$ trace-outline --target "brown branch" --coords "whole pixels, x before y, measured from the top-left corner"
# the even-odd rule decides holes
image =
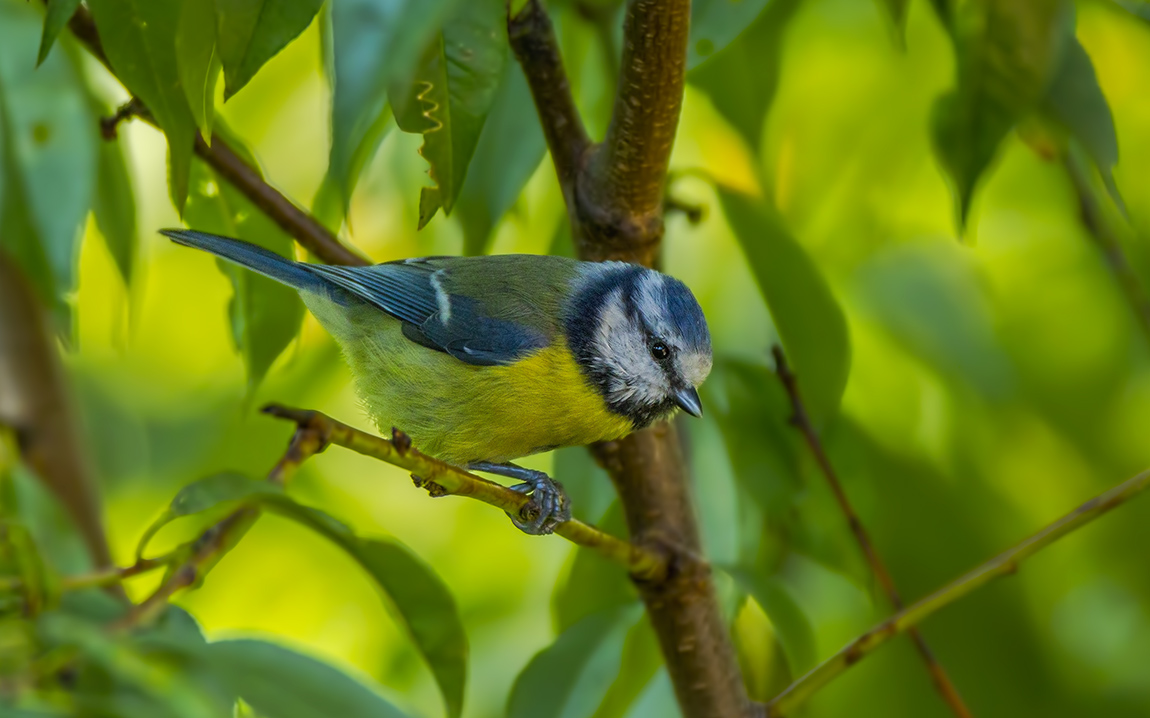
[[[1146,339],[1150,342],[1150,300],[1144,292],[1137,274],[1130,264],[1112,225],[1105,215],[1103,208],[1089,178],[1089,171],[1078,158],[1068,153],[1064,159],[1064,165],[1073,187],[1078,202],[1081,223],[1102,254],[1118,282],[1138,324]]]
[[[1045,527],[1025,540],[915,603],[868,631],[800,678],[767,704],[767,716],[774,718],[791,714],[796,707],[840,674],[901,632],[908,631],[930,615],[999,577],[1012,575],[1018,571],[1021,562],[1067,534],[1085,525],[1150,488],[1150,471],[1146,471],[1081,505],[1077,509]]]
[[[604,144],[594,160],[594,173],[601,181],[586,187],[598,205],[617,205],[633,218],[648,222],[660,222],[664,185],[678,122],[685,84],[686,56],[689,32],[690,0],[631,0],[625,17],[622,65],[611,123]]]
[[[16,430],[23,459],[68,512],[84,540],[94,564],[99,568],[112,565],[103,526],[100,496],[76,427],[77,423],[49,321],[26,278],[12,259],[0,250],[0,422]]]
[[[527,523],[534,518],[535,507],[525,495],[424,454],[411,446],[410,439],[397,430],[391,441],[353,428],[318,412],[270,405],[264,409],[265,413],[295,422],[302,429],[313,431],[325,441],[408,470],[418,477],[417,484],[434,496],[455,495],[473,498],[518,516]],[[657,550],[634,545],[577,520],[571,520],[557,526],[556,534],[582,546],[593,549],[605,557],[622,565],[637,580],[658,581],[666,577],[667,569],[665,557]]]
[[[772,349],[777,374],[790,400],[793,414],[790,422],[799,430],[827,481],[841,510],[847,519],[850,528],[876,578],[896,611],[902,611],[904,605],[890,572],[878,554],[865,528],[849,500],[833,466],[809,417],[802,399],[796,377],[788,366],[782,347],[775,345]],[[929,671],[936,688],[945,702],[956,715],[962,718],[970,718],[971,714],[948,675],[917,628],[911,627],[908,632]]]
[[[623,57],[612,119],[605,144],[588,147],[563,140],[571,127],[583,127],[573,105],[554,36],[537,0],[533,0],[509,22],[512,46],[530,84],[564,193],[578,257],[587,260],[619,260],[656,266],[663,232],[662,204],[668,164],[682,102],[690,0],[631,0],[626,14]],[[761,714],[748,699],[734,651],[718,604],[709,567],[702,555],[686,469],[674,427],[664,423],[622,439],[593,447],[592,452],[612,477],[624,508],[632,543],[661,552],[669,557],[667,576],[660,580],[635,580],[656,633],[684,718],[734,718]]]
[[[531,90],[544,133],[561,186],[570,204],[576,177],[582,169],[585,154],[590,144],[581,116],[576,108],[550,19],[538,0],[528,0],[525,6],[508,21],[509,42],[523,68]]]
[[[346,247],[316,219],[298,207],[285,196],[266,182],[258,172],[237,155],[220,135],[213,134],[210,145],[197,133],[194,150],[197,155],[243,194],[264,213],[305,248],[326,263],[359,266],[369,263]],[[82,5],[69,21],[70,30],[108,70],[115,78],[115,73],[105,54],[94,22],[89,12]],[[154,125],[155,121],[148,108],[136,98],[130,104],[132,114]]]

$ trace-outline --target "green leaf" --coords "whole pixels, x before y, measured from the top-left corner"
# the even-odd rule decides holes
[[[505,0],[470,0],[445,22],[440,33],[433,39],[411,79],[394,84],[391,99],[398,126],[402,131],[424,135],[420,152],[430,165],[429,175],[435,186],[421,189],[419,228],[425,226],[440,206],[448,215],[453,209],[500,82],[507,56]]]
[[[768,4],[768,0],[695,0],[691,7],[690,34],[687,59],[688,69],[696,67],[725,48],[729,44],[754,21]]]
[[[183,3],[151,0],[91,0],[90,5],[106,54],[117,76],[131,92],[145,103],[167,137],[169,150],[169,180],[172,200],[177,209],[182,212],[187,198],[196,123],[183,88],[179,71],[176,42]]]
[[[297,504],[284,497],[261,496],[266,508],[301,522],[337,543],[367,571],[392,602],[400,619],[433,673],[443,695],[449,718],[461,716],[466,677],[468,649],[466,635],[453,598],[447,588],[430,567],[404,547],[395,542],[357,537],[345,526],[323,512]]]
[[[434,571],[406,548],[395,542],[359,537],[347,526],[320,510],[299,504],[271,484],[253,481],[234,474],[221,474],[190,485],[180,492],[157,524],[162,525],[177,517],[243,505],[256,506],[294,520],[321,534],[341,547],[366,570],[392,603],[400,620],[408,631],[421,655],[425,658],[442,692],[450,718],[457,718],[461,713],[466,678],[467,640],[453,597]],[[157,529],[155,523],[146,534],[153,535]]]
[[[282,494],[282,487],[265,481],[256,481],[235,473],[220,473],[195,482],[180,490],[162,515],[146,529],[138,543],[136,553],[137,559],[143,556],[150,541],[164,526],[179,518],[210,511],[221,516],[244,504],[253,504],[257,498],[267,494]]]
[[[60,33],[80,4],[81,0],[47,0],[47,5],[37,62],[37,66],[43,63]]]
[[[322,4],[322,0],[215,0],[218,46],[225,76],[225,99],[229,98],[245,86],[264,64],[307,28]]]
[[[769,618],[785,654],[792,675],[799,676],[815,666],[817,659],[817,645],[814,630],[809,619],[786,588],[784,584],[776,578],[738,567],[723,567],[724,571],[733,578],[759,605]]]
[[[552,606],[555,625],[558,632],[564,632],[584,617],[610,608],[634,603],[637,599],[637,594],[626,573],[619,565],[586,548],[576,548],[565,580],[557,586],[552,598]],[[626,527],[621,507],[616,500],[598,525],[605,532],[618,536],[626,536]]]
[[[818,269],[802,247],[789,233],[778,216],[762,202],[730,190],[719,187],[719,196],[725,214],[745,254],[770,311],[789,361],[797,376],[804,403],[816,427],[825,425],[836,413],[850,370],[850,344],[846,319],[840,306]]]
[[[333,88],[332,111],[332,144],[329,172],[335,179],[347,206],[364,159],[374,154],[385,126],[386,91],[391,83],[410,77],[441,22],[461,0],[340,0],[332,5],[329,75]]]
[[[954,188],[959,226],[964,226],[976,184],[995,156],[1000,143],[1021,117],[1031,111],[1044,96],[1073,31],[1072,7],[1067,0],[1038,0],[1032,3],[1003,3],[992,0],[970,0],[958,9],[953,32],[958,64],[957,88],[936,101],[932,114],[931,127],[935,151]]]
[[[717,419],[735,477],[741,488],[772,521],[784,521],[791,513],[802,490],[799,471],[800,451],[797,434],[787,421],[792,412],[789,400],[777,376],[768,367],[720,357],[716,361],[711,376],[703,386],[704,404]]]
[[[480,136],[458,199],[458,210],[464,234],[464,254],[477,255],[485,253],[495,226],[514,203],[546,153],[546,144],[526,79],[518,62],[508,62],[499,88]]]
[[[620,667],[611,685],[592,718],[622,718],[637,701],[650,681],[663,666],[663,658],[657,638],[649,620],[640,620],[630,630],[624,642],[621,653]],[[670,712],[644,714],[663,718],[670,718]]]
[[[212,687],[195,682],[194,677],[176,669],[176,667],[144,653],[127,638],[108,633],[102,626],[62,613],[51,613],[41,616],[37,627],[42,640],[51,645],[76,648],[83,658],[102,668],[124,686],[112,688],[111,695],[98,695],[96,699],[107,699],[121,692],[136,690],[152,704],[153,715],[176,718],[221,718],[230,707]]]
[[[138,234],[135,198],[126,162],[125,146],[117,139],[102,142],[99,147],[98,173],[93,211],[96,223],[126,285],[130,282],[137,246]]]
[[[736,40],[712,59],[688,74],[689,81],[708,95],[717,111],[733,126],[756,153],[760,150],[765,119],[778,87],[785,31],[790,19],[801,4],[801,0],[772,0],[765,9]]]
[[[219,680],[232,688],[259,713],[271,718],[405,718],[403,713],[363,683],[325,663],[274,644],[255,640],[228,640],[209,644],[207,648],[211,668]]]
[[[212,0],[184,0],[175,41],[178,55],[178,71],[183,91],[200,133],[205,139],[210,141],[214,116],[215,89],[221,67],[216,41],[216,12]]]
[[[48,487],[23,464],[18,464],[12,473],[11,496],[11,508],[28,531],[39,553],[51,569],[62,575],[82,573],[93,569],[90,553],[84,537],[76,526],[71,514]]]
[[[553,644],[536,655],[517,677],[508,701],[507,718],[580,718],[592,715],[606,694],[619,670],[623,644],[628,632],[642,615],[641,607],[637,604],[609,608],[587,616],[562,633]]]
[[[1113,179],[1113,168],[1117,164],[1119,152],[1117,135],[1111,110],[1098,82],[1091,59],[1077,38],[1072,37],[1042,103],[1042,112],[1079,140],[1097,167],[1110,194],[1120,208],[1123,202]]]
[[[217,260],[221,270],[232,282],[234,293],[229,309],[233,338],[246,366],[249,389],[254,390],[278,357],[297,335],[304,316],[302,300],[294,289],[223,260]],[[202,162],[196,161],[193,166],[191,191],[185,216],[188,225],[200,230],[247,240],[290,259],[294,250],[293,240],[238,190]],[[240,144],[232,144],[252,166],[259,166]]]
[[[0,125],[3,129],[4,163],[0,170],[5,176],[4,205],[0,219],[0,246],[11,252],[47,303],[62,302],[59,298],[75,289],[78,242],[91,202],[96,165],[98,127],[79,76],[67,53],[55,53],[36,68],[36,37],[41,19],[36,7],[23,3],[0,3]]]
[[[891,28],[897,45],[901,48],[905,48],[905,38],[907,18],[910,4],[910,0],[878,0],[879,5]]]

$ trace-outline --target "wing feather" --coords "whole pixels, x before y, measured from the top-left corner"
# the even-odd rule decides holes
[[[469,364],[484,366],[509,364],[548,344],[548,338],[537,329],[508,318],[490,316],[484,306],[474,298],[451,292],[449,288],[460,285],[452,277],[453,272],[477,268],[475,264],[463,265],[461,260],[449,258],[428,258],[381,264],[367,267],[349,267],[313,264],[303,265],[316,274],[404,323],[403,332],[408,339],[424,346],[444,352]]]

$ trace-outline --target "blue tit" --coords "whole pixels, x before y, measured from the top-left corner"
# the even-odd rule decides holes
[[[364,267],[333,266],[292,261],[250,243],[191,230],[163,230],[164,234],[179,244],[202,249],[297,289],[311,312],[340,344],[367,412],[381,430],[400,427],[426,453],[453,464],[525,481],[514,489],[531,494],[540,509],[538,521],[522,528],[530,533],[547,533],[570,514],[561,488],[546,475],[508,463],[517,458],[557,448],[617,439],[672,415],[678,408],[699,417],[701,406],[697,388],[711,372],[712,352],[708,327],[698,302],[684,283],[656,271],[620,262],[593,263],[552,256],[521,255],[416,258]]]

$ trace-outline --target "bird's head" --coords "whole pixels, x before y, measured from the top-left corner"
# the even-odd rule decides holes
[[[671,415],[677,407],[695,416],[701,416],[701,405],[697,390],[712,368],[712,349],[706,320],[692,292],[681,282],[659,272],[613,261],[590,266],[567,310],[566,336],[578,362],[613,412],[630,418],[638,429]]]

